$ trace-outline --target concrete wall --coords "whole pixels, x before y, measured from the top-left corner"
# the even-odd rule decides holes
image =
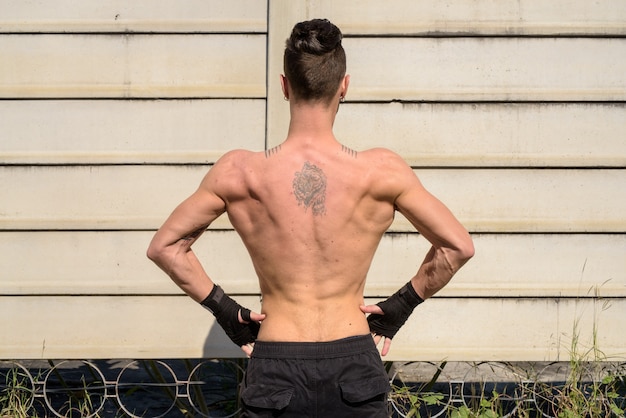
[[[316,1],[260,0],[167,2],[162,0],[57,2],[3,0],[0,9],[0,358],[121,358],[228,357],[241,355],[203,309],[186,297],[143,255],[151,236],[178,202],[191,193],[218,156],[231,148],[268,149],[284,140],[289,110],[281,95],[282,49],[293,23],[315,17],[328,17],[344,31],[351,86],[336,123],[336,135],[355,150],[384,145],[404,155],[428,189],[446,203],[472,232],[478,253],[445,290],[419,308],[394,341],[389,360],[568,360],[573,336],[578,334],[581,351],[595,344],[610,358],[626,357],[626,195],[626,4],[622,1],[457,1]],[[243,304],[259,308],[258,286],[244,246],[225,218],[217,221],[196,247],[210,275]],[[400,217],[382,242],[369,275],[366,294],[370,303],[390,294],[410,278],[427,249],[427,243]]]

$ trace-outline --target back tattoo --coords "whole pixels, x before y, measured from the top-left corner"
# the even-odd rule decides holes
[[[355,158],[357,157],[357,151],[354,150],[342,144],[341,147],[342,151]]]
[[[310,207],[314,215],[324,215],[326,212],[325,204],[326,186],[326,177],[323,171],[315,165],[311,164],[307,161],[304,165],[301,171],[295,173],[293,184],[293,191],[299,206],[303,204],[305,211]]]
[[[265,157],[268,158],[273,155],[274,155],[280,151],[281,147],[281,145],[278,145],[274,147],[265,151]]]

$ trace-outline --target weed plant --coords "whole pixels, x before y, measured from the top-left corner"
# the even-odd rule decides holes
[[[0,418],[21,418],[32,417],[29,414],[32,404],[33,396],[33,390],[29,386],[29,377],[24,374],[19,368],[11,368],[5,376],[5,384],[4,388],[0,393]]]

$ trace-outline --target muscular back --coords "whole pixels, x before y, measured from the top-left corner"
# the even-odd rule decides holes
[[[381,149],[356,153],[335,141],[321,145],[292,144],[288,141],[267,152],[234,151],[224,156],[212,170],[214,191],[225,203],[228,216],[247,248],[258,276],[263,298],[262,312],[266,314],[259,336],[259,340],[290,341],[326,341],[370,332],[359,305],[363,303],[363,290],[368,269],[381,237],[394,219],[394,200],[398,193],[395,181],[394,167],[400,166],[397,155]]]

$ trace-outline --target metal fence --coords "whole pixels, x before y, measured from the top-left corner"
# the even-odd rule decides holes
[[[243,376],[246,360],[211,360],[170,360],[22,361],[0,362],[0,403],[5,409],[4,416],[18,416],[18,408],[28,413],[23,416],[50,417],[129,417],[133,418],[182,417],[236,417],[239,411],[238,386]],[[388,363],[393,390],[389,398],[390,417],[448,417],[452,411],[470,410],[478,417],[480,411],[492,411],[495,415],[480,416],[556,418],[563,407],[564,395],[574,396],[573,387],[584,397],[591,398],[607,413],[599,416],[622,416],[619,411],[626,409],[625,363],[572,364],[568,363],[522,364],[490,362],[486,363],[441,363],[412,362],[408,363]]]
[[[0,385],[4,385],[4,397],[13,396],[12,405],[19,404],[33,416],[42,417],[137,417],[147,418],[168,417],[230,417],[238,415],[237,387],[243,373],[243,362],[235,360],[140,360],[136,361],[51,361],[44,364],[40,362],[6,362],[0,373]]]
[[[445,362],[437,364],[422,362],[414,362],[397,365],[391,379],[393,388],[390,397],[390,405],[395,417],[478,417],[482,418],[495,417],[555,418],[566,417],[623,417],[626,406],[626,363],[614,362],[582,362],[518,363],[484,362],[478,363],[457,362],[450,365]]]

